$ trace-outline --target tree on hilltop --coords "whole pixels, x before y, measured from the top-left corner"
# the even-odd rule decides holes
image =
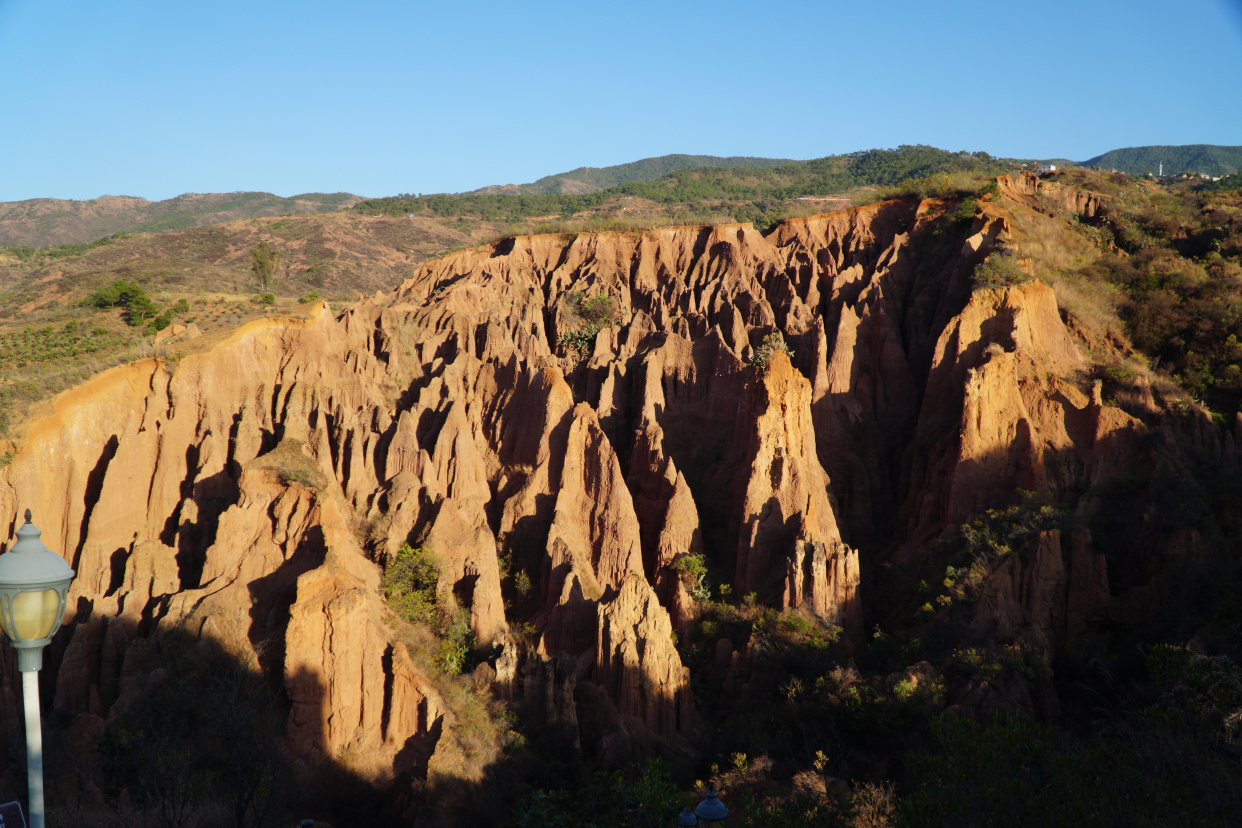
[[[265,241],[261,241],[258,245],[251,249],[252,269],[257,281],[261,292],[265,293],[269,291],[271,281],[277,271],[281,257],[280,251],[273,247]]]

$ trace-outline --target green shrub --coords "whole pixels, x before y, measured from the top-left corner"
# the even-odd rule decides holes
[[[675,558],[673,562],[673,568],[692,582],[692,595],[699,600],[708,600],[710,596],[710,587],[707,580],[707,570],[704,558],[701,554],[684,554]]]
[[[779,331],[775,331],[766,335],[759,345],[755,349],[750,363],[760,377],[766,375],[771,357],[778,351],[792,356],[792,352]]]
[[[781,614],[780,619],[780,625],[786,631],[805,635],[809,635],[813,630],[813,625],[805,618],[796,612],[790,611],[786,611]]]
[[[588,354],[594,346],[595,339],[600,331],[621,321],[620,308],[615,298],[603,294],[589,298],[579,291],[573,291],[566,294],[563,300],[563,316],[565,327],[558,336],[558,346],[565,352],[573,351],[580,358]]]
[[[929,176],[917,178],[907,178],[892,186],[881,188],[879,195],[885,200],[904,198],[930,199],[937,198],[946,198],[971,192],[973,188],[972,179],[978,181],[972,174],[941,172]]]
[[[423,547],[414,548],[405,543],[399,548],[396,558],[389,564],[382,581],[382,587],[389,606],[408,623],[429,627],[439,640],[438,649],[432,661],[435,665],[449,675],[460,675],[468,665],[471,652],[476,643],[470,627],[469,613],[459,608],[449,595],[440,596],[438,591],[441,569],[438,559],[430,549]]]
[[[624,771],[596,773],[589,784],[562,790],[545,791],[537,790],[515,812],[511,825],[525,827],[578,826],[660,826],[671,824],[683,805],[693,805],[696,800],[679,792],[669,768],[661,759],[648,759],[644,765],[633,765]]]
[[[1031,280],[1032,276],[1021,267],[1013,250],[1003,249],[990,254],[974,270],[973,283],[975,290],[990,288],[1004,287],[1023,284]]]
[[[93,291],[83,303],[88,306],[104,309],[122,306],[126,312],[126,321],[132,326],[137,327],[143,322],[158,315],[157,309],[141,287],[133,283],[118,280],[110,285]]]
[[[1048,497],[1020,490],[1022,502],[1009,508],[987,510],[983,516],[961,527],[961,534],[974,561],[985,568],[994,560],[1007,556],[1026,540],[1043,531],[1069,529],[1073,525],[1069,515],[1053,506]],[[949,574],[948,578],[953,579],[957,575]]]
[[[1198,653],[1185,646],[1158,644],[1151,648],[1146,659],[1146,667],[1160,693],[1157,703],[1146,710],[1147,716],[1182,727],[1192,728],[1210,739],[1223,729],[1230,730],[1235,738],[1242,727],[1242,669],[1226,656],[1211,656]]]
[[[166,312],[152,319],[145,330],[149,335],[165,329],[171,325],[172,321],[171,312]]]
[[[396,558],[386,569],[382,584],[385,596],[391,608],[401,617],[409,623],[437,626],[439,621],[438,614],[437,589],[440,575],[440,565],[431,550],[421,547],[415,549],[404,543],[399,549]]]
[[[962,200],[957,209],[950,214],[950,218],[954,223],[960,227],[967,227],[973,223],[978,203],[977,199],[973,197],[967,197]]]
[[[580,314],[587,323],[606,327],[619,319],[619,311],[616,301],[613,297],[605,295],[598,295],[582,301],[579,305]]]
[[[703,556],[696,554],[683,554],[674,559],[673,564],[674,569],[683,574],[698,580],[706,576],[707,572]]]
[[[432,661],[448,675],[455,676],[464,672],[468,664],[472,648],[476,642],[469,624],[469,615],[454,606],[441,613],[444,619],[441,624],[440,633],[441,639],[438,650]]]

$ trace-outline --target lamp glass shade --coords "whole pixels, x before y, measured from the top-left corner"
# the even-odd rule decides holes
[[[60,591],[53,589],[46,589],[38,591],[19,592],[12,595],[4,595],[0,598],[7,606],[0,607],[0,626],[8,637],[15,643],[33,641],[49,637],[58,626],[62,605]]]
[[[709,791],[706,796],[695,809],[695,814],[702,820],[708,822],[716,822],[725,820],[728,815],[728,809],[723,803],[719,801],[717,792]]]

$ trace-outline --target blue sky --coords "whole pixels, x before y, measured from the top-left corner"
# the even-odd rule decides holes
[[[1242,0],[1002,3],[932,2],[789,2],[473,3],[272,1],[194,3],[142,0],[0,0],[0,202],[39,197],[85,199],[113,193],[163,199],[185,192],[261,190],[287,195],[310,191],[348,191],[370,196],[409,192],[461,191],[498,183],[520,183],[583,165],[600,167],[673,152],[799,158],[917,143],[1017,157],[1088,157],[1119,147],[1153,144],[1242,144]]]

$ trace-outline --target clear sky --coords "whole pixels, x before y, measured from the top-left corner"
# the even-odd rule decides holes
[[[1014,157],[1086,158],[1125,146],[1198,143],[1242,145],[1242,0],[1088,0],[1015,3],[797,0],[780,4],[693,0],[625,3],[258,0],[192,3],[178,0],[0,0],[0,202],[42,197],[85,199],[112,193],[163,199],[185,192],[260,190],[289,195],[311,191],[347,191],[369,196],[467,190],[490,184],[519,183],[585,165],[599,167],[670,153],[812,158],[870,148],[920,143]]]

